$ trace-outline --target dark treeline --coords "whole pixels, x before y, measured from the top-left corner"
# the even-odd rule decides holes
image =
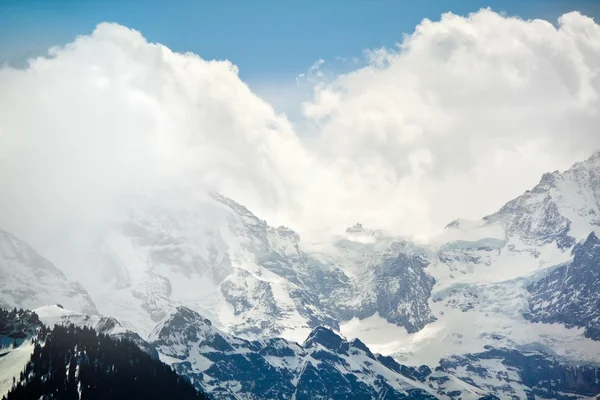
[[[0,336],[5,336],[14,339],[24,339],[36,335],[38,330],[42,327],[42,325],[37,314],[28,310],[19,309],[7,310],[0,308]]]
[[[176,374],[169,366],[152,358],[128,340],[115,339],[103,334],[98,334],[92,329],[72,326],[57,326],[51,331],[43,329],[34,340],[35,345],[31,358],[10,392],[5,396],[3,400],[30,399],[82,399],[86,400],[123,399],[209,399],[205,395],[197,392],[188,380]]]

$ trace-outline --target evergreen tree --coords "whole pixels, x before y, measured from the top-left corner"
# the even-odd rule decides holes
[[[96,333],[93,329],[76,327],[72,325],[67,327],[56,325],[52,331],[40,331],[30,359],[19,379],[3,400],[38,399],[48,398],[69,400],[74,399],[92,400],[109,399],[131,399],[135,398],[152,399],[207,399],[206,395],[198,392],[188,380],[176,374],[169,366],[152,358],[129,340],[114,339],[109,336]]]

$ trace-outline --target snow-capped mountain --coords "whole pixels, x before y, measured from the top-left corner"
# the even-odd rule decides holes
[[[20,307],[32,309],[47,304],[58,303],[63,304],[69,308],[87,313],[95,313],[97,308],[85,289],[78,283],[69,281],[62,272],[49,261],[41,256],[28,245],[13,235],[0,229],[0,307],[7,308]]]
[[[97,247],[82,259],[78,259],[75,268],[66,268],[74,278],[85,282],[101,314],[114,316],[128,328],[147,335],[155,324],[179,304],[200,311],[222,329],[244,337],[280,336],[302,341],[313,327],[324,325],[338,330],[340,322],[354,317],[365,318],[376,312],[413,333],[434,320],[427,303],[434,281],[424,270],[428,261],[413,251],[410,244],[373,231],[371,237],[382,243],[356,241],[365,231],[356,231],[335,240],[333,254],[312,254],[302,249],[299,234],[285,227],[272,227],[232,200],[215,193],[196,197],[188,203],[138,199],[125,221],[94,242]],[[88,269],[77,268],[81,264],[88,265]],[[63,265],[73,263],[67,259]]]
[[[101,334],[89,326],[99,322],[101,328],[114,333],[115,327],[109,328],[100,319],[70,312],[58,307],[45,307],[39,312],[44,312],[46,318],[64,322],[68,320],[80,323],[84,326],[57,324],[51,329],[43,325],[36,313],[28,310],[0,310],[0,395],[4,399],[108,399],[129,399],[133,398],[156,399],[208,399],[205,394],[196,390],[186,378],[179,376],[168,366],[148,354],[135,343],[123,337],[115,338],[113,334]],[[5,339],[10,339],[8,347]],[[58,310],[64,310],[59,316]]]
[[[84,327],[89,328],[100,334],[104,334],[119,339],[125,339],[134,343],[151,357],[157,359],[158,355],[154,347],[150,345],[147,341],[141,338],[138,333],[125,329],[114,317],[106,317],[95,315],[89,315],[66,309],[61,305],[50,305],[37,308],[33,311],[38,317],[41,323],[52,329],[55,325],[64,326],[68,326],[72,325],[82,328]]]
[[[440,358],[483,352],[489,346],[521,350],[533,345],[555,359],[596,363],[600,361],[600,344],[596,335],[598,319],[598,290],[596,249],[597,215],[600,203],[600,156],[597,154],[562,173],[545,174],[535,188],[509,202],[496,213],[477,221],[456,220],[448,225],[444,231],[425,251],[429,264],[425,271],[436,279],[429,302],[435,320],[415,335],[406,335],[395,343],[383,343],[379,347],[365,338],[366,342],[407,362],[418,360],[434,366]],[[365,331],[367,327],[357,327],[355,332]]]
[[[566,171],[545,174],[537,186],[509,202],[497,212],[478,221],[455,220],[428,243],[417,243],[357,224],[334,238],[320,252],[304,246],[300,236],[289,228],[271,226],[234,201],[218,194],[194,196],[159,196],[130,199],[125,208],[125,216],[115,225],[100,231],[82,247],[50,257],[69,279],[81,281],[94,302],[79,291],[65,299],[64,291],[73,286],[59,271],[56,285],[39,284],[38,263],[44,264],[44,270],[58,271],[36,253],[9,234],[2,234],[0,300],[10,306],[39,307],[36,296],[45,303],[59,303],[78,311],[97,305],[92,313],[114,317],[126,328],[148,338],[157,323],[184,307],[204,315],[220,333],[248,344],[277,337],[301,342],[318,327],[328,327],[350,338],[358,337],[375,352],[391,355],[405,364],[438,367],[441,361],[485,353],[492,348],[523,353],[533,347],[542,357],[569,365],[600,363],[600,342],[598,338],[598,266],[597,243],[600,209],[600,153]],[[486,385],[475,383],[476,392]],[[39,293],[27,295],[33,286]]]
[[[335,268],[311,263],[298,248],[299,236],[285,227],[272,228],[242,206],[215,193],[196,197],[186,203],[165,199],[138,199],[123,222],[94,242],[96,247],[86,255],[84,263],[90,266],[90,272],[67,267],[71,274],[87,282],[101,314],[114,316],[127,327],[147,335],[157,322],[181,304],[203,312],[225,329],[242,335],[293,335],[296,330],[308,332],[311,326],[322,325],[337,326],[337,322],[326,310],[312,286],[321,284],[312,278],[318,273],[326,277],[337,272]]]
[[[316,399],[342,398],[349,399],[383,398],[396,399],[418,399],[435,398],[425,384],[406,377],[400,373],[400,366],[391,359],[386,361],[396,366],[396,370],[385,365],[358,339],[351,342],[346,341],[327,328],[319,327],[314,329],[302,345],[278,338],[251,341],[238,338],[221,331],[213,326],[209,320],[186,308],[180,307],[157,326],[150,337],[151,342],[157,347],[163,360],[169,363],[180,373],[192,378],[196,385],[210,393],[216,399],[271,399],[275,398]]]
[[[571,364],[561,362],[539,350],[514,350],[490,347],[483,352],[443,359],[428,380],[439,393],[443,393],[451,398],[510,399],[589,399],[596,398],[600,392],[600,384],[597,378],[600,372],[597,364],[593,365]]]
[[[359,235],[355,232],[334,241],[333,250],[328,254],[319,255],[334,265],[338,265],[347,277],[347,284],[330,299],[329,304],[339,321],[346,321],[354,318],[363,319],[377,314],[391,323],[403,327],[410,333],[416,332],[435,319],[431,312],[428,302],[435,280],[426,271],[429,261],[424,250],[402,239],[387,236],[382,233],[368,236],[374,239],[370,242],[365,240],[361,230]]]
[[[600,369],[592,365],[572,365],[561,363],[534,349],[520,351],[491,347],[480,353],[451,357],[442,360],[434,372],[427,365],[416,368],[400,364],[391,357],[375,354],[359,339],[348,341],[327,328],[317,326],[302,344],[276,338],[249,341],[230,335],[214,327],[209,320],[187,308],[178,307],[176,311],[158,324],[150,339],[160,353],[162,360],[172,365],[179,373],[190,377],[198,388],[206,391],[216,399],[444,399],[555,398],[584,398],[600,393],[600,385],[597,379]]]
[[[573,261],[567,264],[559,266],[542,278],[531,283],[527,288],[530,293],[529,306],[530,313],[525,316],[530,320],[548,323],[559,323],[571,327],[576,326],[585,328],[585,336],[600,341],[600,239],[592,232],[584,243],[575,247],[573,251]]]
[[[578,240],[586,238],[589,233],[597,229],[600,224],[600,151],[586,160],[575,164],[568,170],[562,173],[558,171],[544,174],[539,183],[531,190],[509,202],[496,213],[483,219],[488,223],[500,222],[509,237],[517,237],[524,241],[533,245],[541,245],[554,242],[561,248],[569,248]]]

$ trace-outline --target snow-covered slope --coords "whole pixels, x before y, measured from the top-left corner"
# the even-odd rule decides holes
[[[61,304],[44,306],[33,310],[38,316],[41,322],[52,329],[55,325],[60,325],[67,326],[72,324],[79,327],[93,328],[96,332],[111,335],[116,335],[126,331],[114,317],[106,317],[95,315],[90,315],[81,313],[66,309]]]
[[[311,254],[302,249],[299,234],[285,227],[272,227],[232,200],[215,193],[181,201],[163,197],[134,199],[123,222],[94,239],[83,258],[74,257],[78,249],[62,252],[69,255],[59,263],[68,271],[68,275],[85,283],[101,314],[114,316],[128,328],[147,335],[156,322],[180,305],[196,310],[207,316],[220,328],[244,337],[281,336],[302,341],[313,327],[324,325],[339,330],[339,322],[354,317],[365,318],[376,312],[412,332],[434,320],[426,303],[434,280],[423,272],[427,264],[425,259],[410,249],[399,253],[395,247],[404,246],[385,236],[383,245],[356,242],[356,237],[364,232],[349,232],[350,239],[342,238],[335,242],[335,254]]]
[[[259,335],[292,335],[299,330],[301,338],[306,335],[312,326],[319,324],[336,326],[336,322],[323,307],[318,296],[305,281],[313,274],[298,246],[299,236],[285,227],[272,228],[242,206],[218,194],[209,194],[180,201],[171,197],[139,198],[134,201],[123,221],[88,243],[82,259],[75,266],[72,258],[66,256],[61,263],[70,275],[82,280],[89,289],[101,314],[114,316],[128,328],[147,335],[157,322],[181,304],[204,313],[225,329],[248,336]],[[90,267],[84,271],[76,267],[82,262]]]
[[[117,338],[130,340],[153,358],[158,358],[158,354],[154,348],[147,341],[143,339],[135,332],[130,331],[126,329],[113,317],[106,317],[95,315],[89,315],[65,309],[60,305],[49,305],[38,308],[33,311],[39,318],[42,323],[51,329],[56,325],[68,326],[73,325],[81,328],[85,327],[93,329],[98,333],[105,334]]]
[[[41,327],[41,323],[36,314],[28,310],[5,310],[0,308],[0,396],[4,396],[13,386],[14,382],[18,380],[20,375],[29,359],[34,347],[33,342],[30,340],[37,335],[38,331]]]
[[[347,342],[329,329],[321,327],[315,328],[302,345],[277,338],[249,341],[232,336],[215,328],[209,320],[186,308],[179,307],[175,312],[159,324],[153,332],[150,339],[160,352],[162,360],[171,364],[178,372],[191,377],[195,384],[204,389],[217,399],[268,399],[279,398],[312,399],[346,398],[350,399],[383,398],[395,398],[420,399],[433,398],[428,387],[419,381],[408,378],[400,373],[400,366],[390,360],[397,367],[398,372],[386,366],[378,360],[364,344],[358,340]]]
[[[206,391],[216,399],[438,399],[559,398],[586,398],[600,393],[600,385],[596,377],[600,374],[600,368],[592,365],[573,365],[561,363],[534,349],[517,351],[500,348],[489,348],[482,352],[444,358],[434,371],[427,366],[411,367],[399,363],[391,357],[375,354],[359,339],[349,341],[325,327],[316,327],[303,343],[299,344],[278,338],[249,341],[231,335],[219,330],[207,319],[187,308],[179,307],[176,311],[158,324],[151,336],[151,341],[157,348],[163,361],[169,363],[180,373],[190,377],[196,386]]]
[[[6,395],[11,389],[15,381],[19,379],[20,374],[29,360],[34,347],[32,342],[25,342],[18,346],[13,348],[4,348],[0,349],[0,396]]]
[[[387,344],[386,351],[397,351],[397,356],[408,361],[416,359],[433,363],[442,356],[480,352],[487,346],[501,346],[518,349],[534,344],[554,357],[600,363],[600,342],[589,339],[597,339],[598,310],[600,306],[596,236],[592,233],[598,229],[597,215],[600,203],[600,155],[596,154],[588,160],[578,163],[563,173],[545,174],[534,189],[509,202],[498,212],[479,221],[453,221],[429,248],[427,272],[436,279],[429,305],[436,320],[414,335],[409,335],[403,343]],[[354,330],[365,329],[353,325]]]
[[[328,297],[328,304],[340,322],[356,318],[363,319],[377,314],[391,323],[403,327],[410,333],[416,332],[435,319],[431,312],[428,302],[435,281],[431,275],[426,272],[429,262],[426,249],[417,246],[405,240],[363,228],[359,223],[348,230],[345,235],[334,240],[332,250],[325,254],[313,255],[339,267],[346,278],[343,285],[338,283],[336,288]]]
[[[129,199],[117,223],[100,228],[89,238],[79,242],[63,241],[74,246],[70,251],[58,251],[51,258],[70,279],[82,281],[101,314],[115,317],[124,327],[147,337],[160,320],[184,306],[207,317],[221,331],[250,340],[277,337],[301,342],[319,325],[360,339],[376,351],[393,355],[407,364],[436,366],[442,358],[484,353],[487,347],[521,350],[532,346],[550,356],[565,361],[600,362],[600,342],[595,334],[598,314],[595,246],[588,244],[600,221],[600,155],[595,155],[564,172],[545,174],[537,186],[508,203],[497,212],[478,221],[455,220],[428,244],[419,244],[356,224],[318,251],[307,247],[292,229],[271,226],[234,201],[217,194],[190,196],[160,195]],[[4,260],[0,292],[16,306],[37,295],[79,311],[87,304],[83,296],[75,308],[61,298],[63,283],[50,286],[37,283],[35,273],[20,275]],[[26,246],[29,251],[6,251],[3,245],[3,260],[19,259],[31,271],[38,255]],[[28,296],[31,280],[40,294]]]
[[[544,174],[538,184],[530,191],[509,202],[496,213],[485,218],[485,222],[492,223],[498,221],[503,225],[509,237],[515,236],[528,243],[538,245],[554,242],[561,248],[569,248],[578,240],[585,238],[592,231],[597,230],[600,223],[600,152],[593,154],[589,159],[577,163],[568,170],[562,173],[558,171]]]
[[[61,303],[72,309],[89,313],[96,312],[94,303],[86,291],[80,284],[67,280],[64,274],[49,261],[42,257],[28,245],[11,234],[0,229],[0,307],[7,308],[19,307],[32,309],[51,303]]]
[[[454,398],[471,399],[594,399],[600,394],[600,383],[597,378],[600,373],[599,365],[567,364],[536,350],[512,350],[501,348],[488,348],[484,352],[452,357],[443,360],[429,379],[433,386]]]
[[[410,249],[424,259],[424,272],[435,280],[430,296],[423,290],[420,295],[413,291],[412,299],[416,302],[425,301],[432,317],[421,329],[413,333],[406,332],[385,315],[374,314],[367,318],[355,318],[341,323],[341,331],[349,337],[360,337],[375,350],[390,354],[407,363],[426,363],[433,367],[441,358],[483,352],[487,346],[521,349],[531,346],[543,350],[551,357],[572,362],[600,362],[600,343],[597,336],[598,312],[600,299],[597,275],[598,262],[592,232],[597,232],[600,191],[600,155],[596,154],[589,159],[576,164],[570,170],[544,175],[536,187],[508,203],[498,212],[479,221],[455,220],[427,246],[401,245],[402,239],[392,240],[396,247],[389,253],[398,255]],[[339,265],[353,261],[347,269],[358,275],[370,272],[384,252],[361,250],[353,254],[348,252],[339,255]],[[393,247],[378,235],[371,235],[370,243],[361,245],[387,250]]]
[[[156,350],[154,359],[127,338],[114,338],[114,327],[108,329],[109,336],[88,328],[94,325],[107,329],[98,318],[84,316],[54,306],[38,309],[50,321],[79,322],[83,327],[70,323],[68,327],[60,325],[49,328],[42,325],[37,314],[29,310],[0,310],[0,395],[4,399],[128,399],[134,398],[153,399],[207,399],[208,397],[194,389],[188,380],[178,376],[170,367],[159,361]],[[9,338],[9,347],[4,345]]]
[[[532,283],[528,287],[530,294],[528,319],[541,322],[563,324],[570,327],[576,326],[585,328],[585,336],[600,341],[600,239],[592,232],[584,243],[576,247],[573,251],[574,258],[572,262],[558,267],[542,278]]]

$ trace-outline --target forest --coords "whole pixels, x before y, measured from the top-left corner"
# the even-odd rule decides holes
[[[102,334],[98,334],[92,329],[86,327],[66,326],[57,325],[51,330],[42,326],[37,336],[30,338],[34,343],[34,349],[30,359],[4,400],[31,399],[81,399],[88,400],[141,398],[146,399],[209,399],[205,394],[197,392],[188,379],[178,375],[167,365],[150,357],[129,340],[118,339]]]

